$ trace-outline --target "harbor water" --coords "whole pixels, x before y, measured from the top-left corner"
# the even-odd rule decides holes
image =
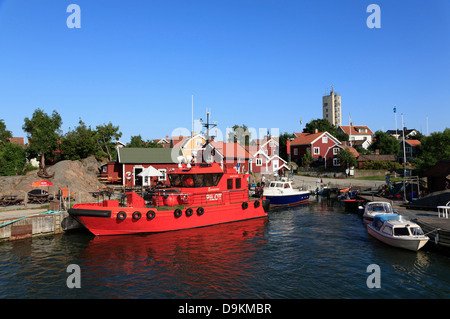
[[[361,219],[356,213],[348,212],[337,202],[329,202],[325,199],[312,197],[309,204],[290,208],[278,209],[270,212],[269,217],[202,228],[156,234],[96,237],[86,232],[69,232],[62,234],[0,243],[0,298],[213,298],[274,298],[278,299],[317,298],[378,298],[382,299],[403,298],[450,298],[450,255],[427,246],[418,252],[413,252],[390,247],[369,236]],[[69,264],[78,266],[80,287],[68,288],[71,274]],[[377,265],[379,288],[370,286],[370,265]]]

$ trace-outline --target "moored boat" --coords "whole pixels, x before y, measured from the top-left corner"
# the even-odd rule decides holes
[[[209,164],[203,163],[191,166],[184,164],[180,167],[168,172],[171,187],[167,189],[161,189],[154,192],[144,198],[134,192],[125,193],[127,200],[126,205],[120,204],[118,200],[105,200],[99,203],[76,204],[67,212],[73,217],[79,221],[95,235],[105,235],[128,234],[169,231],[200,227],[255,218],[266,217],[269,209],[269,201],[263,198],[249,199],[248,190],[248,174],[238,174],[235,169],[223,169],[216,163]]]
[[[429,239],[423,232],[419,225],[411,221],[408,221],[402,218],[402,216],[395,214],[380,214],[375,216],[373,222],[367,225],[367,230],[369,234],[382,242],[391,246],[414,251],[417,251],[425,245]]]
[[[391,204],[387,202],[369,202],[364,206],[363,220],[365,224],[369,224],[373,222],[374,218],[375,215],[382,214],[391,214],[395,212],[392,208]]]
[[[294,189],[291,181],[272,181],[268,186],[264,188],[263,195],[266,199],[270,201],[270,207],[274,207],[291,206],[302,204],[309,202],[310,192],[297,189]]]
[[[364,200],[358,199],[343,199],[340,201],[344,204],[345,208],[346,211],[355,212],[357,212],[359,208],[364,202]]]

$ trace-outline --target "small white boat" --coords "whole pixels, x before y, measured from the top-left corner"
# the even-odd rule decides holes
[[[392,208],[391,204],[387,202],[370,202],[365,205],[363,216],[363,220],[365,224],[369,224],[373,222],[374,218],[375,215],[382,214],[391,214],[395,212]]]
[[[298,189],[294,189],[291,181],[272,181],[268,186],[264,188],[263,195],[266,199],[270,200],[270,207],[285,206],[291,206],[309,202],[310,192],[308,191],[303,191]]]
[[[403,219],[402,215],[392,214],[379,214],[374,217],[374,221],[370,224],[367,225],[367,231],[372,236],[386,244],[396,247],[414,251],[417,251],[425,245],[428,241],[429,237],[425,235],[419,225],[413,222]]]

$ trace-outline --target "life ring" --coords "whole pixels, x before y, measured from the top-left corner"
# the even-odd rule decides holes
[[[141,217],[142,216],[140,212],[139,211],[135,211],[132,215],[132,218],[135,220],[139,220]]]
[[[197,214],[200,216],[204,214],[204,209],[201,207],[200,206],[197,210]]]
[[[257,208],[260,206],[260,203],[257,199],[254,203],[254,207]]]
[[[248,203],[247,202],[243,202],[242,205],[242,207],[244,210],[248,208]]]
[[[155,212],[151,210],[149,210],[146,214],[147,219],[152,220],[155,216]]]
[[[117,213],[117,219],[121,220],[121,221],[125,220],[127,216],[125,212],[123,211],[119,211],[121,212]]]
[[[176,209],[174,212],[174,216],[177,218],[181,217],[182,213],[181,209]]]
[[[187,217],[188,217],[192,216],[193,212],[192,208],[187,208],[189,209],[186,209],[185,213]]]

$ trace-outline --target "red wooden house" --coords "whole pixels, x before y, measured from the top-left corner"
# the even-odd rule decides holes
[[[248,172],[250,169],[250,165],[251,155],[243,146],[238,143],[228,143],[217,141],[211,141],[205,151],[208,161],[214,160],[214,162],[220,163],[224,167],[231,168],[235,166],[238,172]]]
[[[101,172],[100,177],[104,182],[116,184],[120,184],[127,187],[148,186],[152,186],[159,182],[166,184],[168,183],[167,174],[168,170],[178,166],[177,156],[181,155],[180,149],[176,148],[132,148],[125,147],[121,148],[117,148],[117,161],[104,164],[100,167]],[[143,177],[138,174],[150,166],[152,166],[163,175],[159,177]]]
[[[311,154],[314,162],[325,165],[325,167],[333,167],[340,166],[339,158],[336,156],[342,148],[340,140],[338,140],[328,132],[319,132],[317,133],[295,133],[296,138],[290,142],[291,159],[299,165],[302,165],[302,158],[309,151]]]
[[[266,138],[262,140],[257,140],[249,146],[249,152],[252,156],[251,165],[251,171],[257,173],[274,173],[281,169],[288,169],[287,162],[282,159],[279,155],[279,147],[278,138],[272,138],[274,137]]]

